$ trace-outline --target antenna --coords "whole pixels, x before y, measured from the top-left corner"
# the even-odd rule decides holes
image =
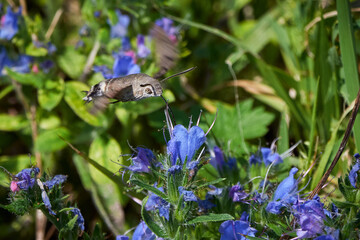
[[[184,74],[195,69],[196,68],[198,67],[195,67],[197,66],[193,67],[183,71],[170,76],[160,81],[161,82],[165,81],[169,79],[177,76],[180,75]]]

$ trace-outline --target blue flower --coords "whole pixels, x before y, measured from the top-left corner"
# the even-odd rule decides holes
[[[169,173],[171,174],[175,174],[176,172],[181,170],[183,168],[179,165],[175,165],[171,166],[168,170]]]
[[[182,186],[180,186],[179,185],[178,190],[181,196],[182,194],[183,196],[184,201],[192,201],[196,202],[197,200],[197,198],[193,192],[191,191],[184,190]]]
[[[206,194],[205,200],[198,199],[197,201],[198,203],[199,208],[198,212],[204,212],[216,206],[215,204],[210,201],[211,200],[214,198],[212,195],[208,194]]]
[[[124,55],[125,54],[120,53],[115,56],[115,61],[113,67],[113,78],[117,77],[121,77],[126,76],[132,74],[140,73],[140,68],[136,63],[135,65],[134,60],[132,57]]]
[[[67,177],[66,175],[58,175],[54,176],[51,180],[44,182],[44,185],[48,187],[50,189],[51,189],[56,185],[62,184],[62,183],[66,181]]]
[[[17,13],[13,12],[10,6],[8,6],[7,9],[7,13],[3,16],[1,17],[0,26],[0,39],[2,39],[11,40],[15,35],[18,31],[18,21],[21,16],[21,9],[20,7]]]
[[[46,60],[40,63],[40,67],[44,73],[49,73],[50,69],[54,66],[54,62],[51,60]]]
[[[271,164],[271,163],[275,162],[274,164],[276,165],[283,162],[283,161],[279,154],[275,152],[274,152],[269,148],[261,148],[260,150],[262,154],[263,161],[266,167],[267,166]]]
[[[240,220],[235,221],[231,220],[226,221],[222,223],[219,229],[219,231],[221,234],[221,240],[244,240],[249,239],[244,236],[256,237],[255,236],[255,232],[256,234],[257,230],[251,227],[248,221],[248,216],[245,211]]]
[[[203,145],[206,140],[206,137],[204,132],[200,127],[196,126],[191,127],[188,131],[184,126],[180,125],[176,125],[172,131],[171,138],[167,144],[167,152],[171,155],[171,159],[172,165],[176,165],[177,159],[180,159],[180,165],[184,164],[185,160],[189,163],[192,159],[198,149]]]
[[[294,176],[298,170],[298,169],[294,167],[294,168],[291,169],[288,177],[283,180],[278,186],[275,192],[274,196],[274,200],[283,200],[285,199],[296,192],[298,183],[297,180],[295,180]]]
[[[16,59],[12,60],[11,61],[9,66],[11,70],[20,73],[26,73],[30,72],[30,66],[32,59],[31,57],[24,55],[19,55]]]
[[[132,163],[128,168],[130,171],[135,172],[144,172],[149,173],[150,171],[150,167],[151,165],[156,159],[154,155],[151,150],[139,147],[138,146],[137,151],[138,151],[136,156],[132,158]]]
[[[234,158],[229,157],[228,161],[225,161],[224,157],[224,153],[222,151],[219,147],[215,146],[213,150],[214,151],[210,151],[211,155],[210,164],[216,168],[218,172],[219,172],[221,176],[225,175],[229,175],[227,174],[229,171],[236,172],[237,170],[236,159]]]
[[[257,164],[261,165],[262,161],[262,160],[260,156],[256,154],[252,154],[249,159],[249,160],[250,165],[257,165]]]
[[[223,188],[218,188],[212,185],[209,185],[209,188],[212,189],[208,191],[208,193],[209,195],[218,196],[222,194],[223,192]]]
[[[295,173],[299,170],[296,168],[292,168],[290,171],[289,176],[282,181],[278,186],[275,192],[274,197],[274,201],[269,202],[269,203],[266,208],[266,212],[267,211],[274,214],[280,214],[281,212],[281,208],[285,207],[289,204],[295,204],[297,201],[296,194],[298,182],[294,178]]]
[[[109,79],[113,77],[112,71],[106,66],[104,65],[100,66],[94,66],[93,68],[94,72],[101,72],[103,76],[105,79]]]
[[[237,183],[237,185],[232,186],[230,190],[229,195],[233,202],[243,202],[248,196],[249,195],[245,192],[240,184],[241,183]]]
[[[54,53],[57,49],[55,45],[50,42],[46,43],[45,43],[38,41],[33,41],[34,46],[38,48],[45,48],[48,52],[48,54],[50,54]]]
[[[82,231],[86,230],[85,229],[84,224],[84,222],[85,224],[84,219],[79,209],[78,208],[74,208],[70,210],[73,214],[78,216],[77,221],[76,219],[76,223],[81,230]]]
[[[155,240],[157,238],[155,234],[151,231],[145,223],[144,221],[141,221],[139,225],[137,226],[133,235],[133,240]]]
[[[33,187],[35,183],[36,176],[38,175],[40,171],[39,168],[26,168],[28,169],[24,169],[20,172],[14,176],[17,181],[17,186],[22,190],[26,190]]]
[[[129,240],[129,237],[125,235],[117,235],[116,238],[116,240]]]
[[[162,28],[164,31],[169,37],[173,42],[176,42],[176,37],[177,31],[175,27],[173,25],[173,21],[171,19],[164,17],[155,21],[155,24]]]
[[[41,195],[43,202],[45,206],[48,210],[50,215],[56,215],[56,213],[52,210],[52,206],[51,205],[50,200],[44,188],[43,184],[40,179],[37,179],[37,183],[39,187],[41,190]]]
[[[145,45],[145,39],[143,35],[139,34],[137,37],[137,54],[139,58],[146,58],[150,53],[150,49],[148,49]]]
[[[97,18],[99,18],[101,15],[101,11],[95,11],[94,13],[94,17]]]
[[[86,24],[82,26],[79,31],[79,35],[82,37],[89,36],[90,32],[90,30],[89,26],[87,26]]]
[[[118,38],[125,37],[127,33],[127,29],[130,22],[130,20],[129,16],[121,14],[122,13],[118,10],[116,10],[116,14],[118,18],[118,22],[114,25],[111,25],[110,20],[109,22],[111,26],[111,32],[110,34],[111,38]]]
[[[126,37],[122,37],[122,49],[123,51],[127,51],[131,50],[131,49],[130,39],[129,38],[125,36]]]
[[[349,173],[349,178],[351,185],[355,188],[356,188],[357,178],[358,178],[358,174],[357,174],[360,169],[360,156],[358,153],[353,156],[356,158],[356,162],[353,166]]]
[[[169,220],[169,217],[170,203],[169,203],[157,195],[153,193],[152,192],[145,206],[146,211],[159,210],[159,213],[160,217],[164,217],[165,219]],[[159,190],[163,192],[163,188],[161,187],[160,186]]]

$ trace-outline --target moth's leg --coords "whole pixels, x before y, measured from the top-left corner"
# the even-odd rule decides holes
[[[164,101],[166,105],[169,109],[169,111],[171,115],[172,119],[174,123],[174,125],[176,125],[176,121],[172,110],[167,101],[163,96],[164,95],[160,95],[160,96]]]
[[[110,103],[110,104],[114,104],[122,101],[118,100],[117,101],[111,102]]]

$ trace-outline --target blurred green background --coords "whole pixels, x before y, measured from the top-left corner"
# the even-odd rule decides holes
[[[335,1],[294,0],[276,1],[251,0],[163,1],[128,1],[24,0],[20,1],[3,1],[3,10],[10,4],[15,8],[22,5],[24,18],[18,34],[9,42],[1,40],[0,44],[13,54],[26,54],[38,59],[51,59],[56,65],[48,72],[20,74],[10,69],[0,77],[0,164],[14,174],[30,165],[28,153],[32,154],[31,161],[41,165],[42,169],[52,175],[65,174],[69,176],[63,191],[70,195],[70,201],[76,202],[85,218],[86,231],[91,232],[96,222],[100,222],[103,229],[111,239],[112,233],[121,233],[138,224],[140,207],[128,197],[123,185],[117,185],[91,165],[78,156],[59,136],[65,139],[81,151],[115,174],[124,165],[128,165],[127,156],[119,156],[132,153],[131,147],[145,146],[158,152],[165,152],[165,141],[162,129],[165,125],[164,104],[161,98],[150,98],[135,102],[113,104],[101,115],[91,115],[81,99],[85,96],[81,91],[104,79],[100,73],[86,72],[85,67],[94,46],[99,45],[93,65],[113,65],[112,53],[121,47],[121,39],[111,39],[109,22],[116,22],[116,8],[131,18],[128,32],[132,45],[136,45],[137,33],[147,35],[155,20],[164,17],[172,18],[179,32],[178,43],[181,59],[168,75],[196,66],[196,70],[166,82],[164,96],[169,101],[177,123],[187,126],[191,115],[195,123],[201,109],[204,113],[200,124],[206,132],[217,113],[217,120],[208,138],[235,156],[246,156],[257,151],[259,146],[269,146],[272,141],[279,137],[278,152],[284,152],[297,141],[303,141],[296,151],[297,157],[285,162],[283,168],[295,165],[302,169],[307,169],[313,161],[318,161],[307,189],[312,189],[321,177],[335,154],[342,138],[347,121],[348,106],[354,99],[358,88],[357,63],[356,58],[359,42],[358,1],[336,5]],[[35,239],[35,214],[17,217],[0,208],[0,239]],[[355,124],[355,134],[334,173],[345,173],[358,142],[360,124]],[[39,41],[50,41],[58,48],[52,56],[41,48],[34,48],[32,39],[35,35]],[[142,72],[151,75],[157,71],[154,61],[154,47],[151,58],[139,63]],[[7,203],[9,177],[1,171],[1,204]],[[48,224],[46,231],[49,239],[56,239],[56,233],[51,233],[52,227]],[[48,31],[55,16],[59,17],[50,37]],[[78,32],[85,24],[89,31],[81,37]],[[75,47],[81,39],[83,47]],[[94,12],[99,12],[101,17],[95,17]]]

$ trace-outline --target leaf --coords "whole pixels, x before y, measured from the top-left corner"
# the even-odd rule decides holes
[[[225,143],[229,141],[231,142],[232,146],[236,145],[237,146],[245,144],[245,140],[257,138],[264,136],[268,130],[267,128],[274,119],[274,115],[271,113],[265,111],[263,107],[257,107],[253,108],[253,100],[249,99],[244,101],[239,104],[240,113],[238,114],[235,106],[230,106],[226,104],[220,102],[217,104],[218,112],[216,121],[214,126],[212,132],[221,142]],[[213,119],[214,117],[207,114],[206,119]],[[203,126],[203,129],[207,129],[208,127]],[[237,149],[234,147],[231,147],[231,149]]]
[[[42,87],[44,83],[44,75],[40,73],[34,74],[36,73],[25,73],[27,74],[15,72],[10,69],[11,68],[5,67],[6,69],[7,74],[17,82],[26,85],[30,85],[36,88],[42,88]]]
[[[35,143],[35,147],[36,151],[43,152],[51,152],[59,150],[65,147],[66,143],[59,137],[59,135],[65,139],[69,139],[71,134],[69,130],[63,127],[58,128],[49,130],[46,130],[40,134],[37,138]]]
[[[86,62],[86,57],[74,49],[74,47],[67,47],[64,52],[63,54],[58,57],[58,63],[61,69],[68,75],[73,79],[75,79],[79,78],[82,73],[83,70]]]
[[[152,192],[165,200],[168,201],[168,199],[167,195],[158,189],[141,181],[142,180],[135,179],[131,179],[130,181],[131,183],[143,188],[147,190]]]
[[[228,178],[220,178],[209,182],[207,182],[198,186],[197,187],[197,188],[201,188],[209,185],[213,185],[221,182],[227,179]]]
[[[222,221],[233,220],[234,218],[234,217],[228,214],[216,214],[210,213],[209,215],[205,215],[197,217],[189,221],[188,222],[187,224],[206,223],[204,222],[215,222]]]
[[[91,114],[88,110],[82,99],[84,97],[81,92],[81,91],[85,91],[90,89],[85,84],[80,82],[70,81],[71,82],[66,82],[65,87],[65,94],[64,98],[66,102],[78,117],[79,117],[86,122],[91,125],[96,126],[106,125],[107,121],[104,115],[100,114],[97,116]]]
[[[167,237],[165,232],[163,230],[151,217],[147,211],[146,212],[145,206],[148,200],[149,196],[148,196],[144,198],[142,202],[141,213],[142,217],[144,221],[151,231],[157,235],[159,237],[165,238]]]
[[[17,131],[27,126],[28,124],[27,119],[24,117],[19,115],[13,116],[6,114],[0,114],[0,131]]]
[[[1,156],[0,159],[0,165],[6,169],[11,173],[16,174],[25,168],[29,167],[30,165],[30,159],[28,155],[17,155],[13,156]],[[4,171],[0,171],[0,184],[3,185],[7,185],[9,181],[9,177]]]
[[[61,100],[62,97],[64,93],[65,87],[64,80],[60,78],[58,78],[54,80],[47,79],[44,84],[43,88],[39,89],[38,92],[38,100],[41,107],[49,111],[56,107]]]
[[[37,47],[32,43],[27,46],[25,51],[26,55],[37,57],[46,56],[48,54],[48,50],[45,48],[41,47]]]

